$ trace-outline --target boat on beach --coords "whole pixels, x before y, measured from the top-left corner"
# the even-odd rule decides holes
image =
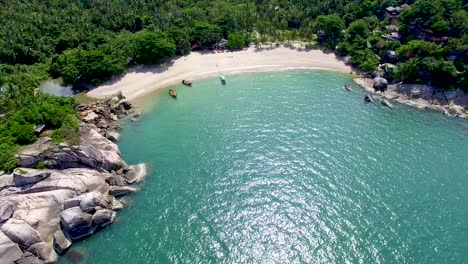
[[[169,95],[173,97],[174,98],[178,97],[177,96],[177,94],[174,90],[170,89],[169,91]]]
[[[182,84],[187,86],[191,86],[192,84],[192,82],[184,80],[182,80]]]

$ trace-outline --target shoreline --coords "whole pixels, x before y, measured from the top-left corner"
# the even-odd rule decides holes
[[[136,103],[140,102],[144,97],[158,90],[177,85],[183,80],[198,80],[216,77],[221,73],[230,75],[246,73],[281,71],[301,69],[334,71],[342,73],[355,75],[353,81],[367,92],[379,95],[386,99],[421,109],[429,109],[441,112],[450,117],[468,118],[468,94],[459,90],[451,91],[437,91],[433,88],[426,85],[400,84],[388,85],[388,89],[385,93],[376,92],[373,88],[373,80],[365,77],[343,61],[338,59],[333,53],[327,54],[320,50],[307,50],[297,43],[293,43],[288,47],[283,46],[277,47],[250,47],[239,51],[199,52],[193,52],[187,55],[174,58],[158,66],[139,66],[130,70],[122,75],[101,85],[86,93],[88,97],[99,99],[109,99],[121,92],[127,100]]]
[[[188,55],[173,59],[159,66],[150,67],[144,66],[134,68],[117,79],[109,81],[98,87],[88,92],[87,95],[94,98],[103,99],[112,97],[117,93],[121,91],[128,101],[133,101],[157,90],[178,84],[183,80],[197,80],[215,77],[220,73],[225,74],[237,74],[251,72],[265,72],[298,69],[310,69],[334,71],[344,73],[353,73],[352,68],[341,61],[333,54],[327,54],[319,50],[306,50],[296,45],[290,48],[283,47],[273,48],[260,48],[250,47],[246,49],[238,51],[212,52],[208,53],[202,52],[193,52]]]
[[[434,88],[427,85],[407,84],[400,84],[402,83],[388,85],[386,92],[378,92],[373,89],[373,79],[361,77],[353,79],[355,83],[359,85],[365,91],[371,94],[378,95],[385,99],[394,101],[413,107],[421,109],[428,109],[440,112],[450,117],[468,118],[468,94],[458,89],[449,91],[437,90]]]

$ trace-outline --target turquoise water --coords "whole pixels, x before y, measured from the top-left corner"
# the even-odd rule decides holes
[[[353,92],[343,91],[342,84],[352,82],[349,76],[323,71],[288,71],[277,73],[263,73],[227,76],[228,85],[221,86],[218,79],[196,81],[193,87],[176,87],[178,99],[170,98],[165,89],[152,96],[153,108],[136,123],[129,123],[122,132],[123,139],[119,144],[124,157],[131,164],[146,162],[151,165],[151,172],[142,185],[140,192],[130,197],[130,205],[120,213],[118,222],[92,237],[74,245],[69,254],[61,259],[62,263],[339,263],[468,263],[468,121],[448,118],[438,113],[397,105],[391,110],[377,104],[363,104],[363,91],[353,84]]]

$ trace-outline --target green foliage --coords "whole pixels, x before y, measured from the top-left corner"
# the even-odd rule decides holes
[[[62,76],[65,84],[73,84],[75,85],[80,82],[87,82],[96,85],[108,78],[121,73],[126,69],[126,61],[122,58],[113,56],[113,54],[107,54],[98,49],[89,51],[84,50],[81,48],[67,50],[67,51],[60,55],[53,57],[50,68],[51,75],[55,77]]]
[[[412,58],[405,62],[403,62],[398,64],[398,68],[397,75],[399,79],[407,82],[414,83],[420,83],[423,81],[418,77],[420,76],[419,71],[419,60],[416,58]]]
[[[228,42],[227,44],[230,49],[238,49],[243,48],[246,44],[245,38],[240,34],[232,33],[228,35]]]
[[[3,142],[5,143],[0,143],[0,170],[9,171],[13,169],[18,165],[19,161],[15,156],[17,150],[17,146],[13,144],[7,143]]]
[[[334,48],[343,35],[343,30],[345,29],[345,25],[342,19],[336,14],[330,15],[321,15],[317,17],[316,24],[316,33],[320,36],[319,40],[324,43],[328,47],[334,49]]]
[[[11,104],[6,110],[4,114],[6,118],[0,119],[0,170],[10,170],[16,166],[18,162],[14,155],[15,155],[19,145],[24,145],[32,143],[38,138],[34,130],[34,125],[45,124],[47,128],[61,131],[71,127],[77,131],[78,125],[78,120],[74,108],[77,102],[72,98],[63,98],[42,94],[35,96],[31,94],[23,94],[19,93],[16,98],[17,104]],[[0,99],[5,97],[5,93],[0,93]]]
[[[369,24],[365,21],[366,20],[361,19],[351,23],[348,29],[348,32],[351,36],[353,38],[357,36],[359,36],[363,38],[367,38],[370,34]]]
[[[168,40],[166,35],[162,33],[158,32],[142,32],[137,33],[132,36],[132,42],[134,46],[134,50],[135,58],[136,62],[142,64],[153,64],[160,63],[162,59],[167,57],[174,56],[176,50],[176,46],[172,41]]]
[[[362,71],[366,72],[370,72],[375,71],[379,63],[379,61],[376,56],[376,54],[369,49],[364,49],[366,50],[358,50],[352,53],[351,60],[353,64],[359,67]]]
[[[36,165],[36,169],[40,170],[44,170],[46,167],[44,162],[40,162]]]
[[[398,48],[397,52],[402,58],[406,58],[406,59],[415,57],[434,56],[438,51],[438,46],[434,43],[429,42],[421,40],[414,40],[409,42],[409,43]]]
[[[64,120],[62,126],[59,128],[54,130],[52,134],[52,138],[55,143],[66,142],[70,144],[71,145],[78,145],[79,143],[79,121],[77,117],[71,114],[68,114]]]
[[[213,44],[222,38],[222,30],[219,26],[211,24],[207,22],[203,21],[194,21],[191,27],[191,42],[197,44],[202,47],[207,47]]]

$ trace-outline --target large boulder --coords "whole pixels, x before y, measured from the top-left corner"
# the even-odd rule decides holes
[[[105,227],[109,225],[115,220],[116,214],[114,211],[107,209],[104,209],[96,211],[92,218],[93,225],[97,226],[101,228]]]
[[[92,215],[84,212],[78,207],[73,207],[63,211],[60,215],[61,223],[63,229],[73,241],[90,235],[93,233],[92,224]]]
[[[139,189],[127,186],[111,186],[109,190],[109,194],[116,197],[121,196],[132,193],[136,192]]]
[[[21,258],[14,261],[14,264],[41,264],[45,263],[43,261],[39,259],[31,253],[29,252],[25,252],[21,257]]]
[[[102,193],[94,192],[90,192],[92,193],[87,193],[81,196],[80,204],[79,205],[80,209],[84,212],[90,213],[94,213],[96,211],[96,207],[107,208],[111,208],[112,206],[112,199],[110,196],[101,194]]]
[[[41,242],[40,234],[27,223],[25,221],[11,218],[0,228],[3,233],[7,236],[14,242],[21,246],[23,248],[27,248],[34,244]]]
[[[120,140],[120,134],[118,132],[114,131],[107,131],[106,134],[107,139],[108,139],[115,142]]]
[[[63,210],[69,209],[70,208],[75,207],[80,205],[81,199],[80,197],[74,197],[69,199],[68,199],[64,201],[63,206]]]
[[[129,184],[140,182],[147,174],[147,169],[146,164],[142,163],[143,164],[133,165],[128,167],[128,171],[127,172],[124,176],[126,179]]]
[[[14,211],[14,208],[12,203],[8,201],[2,200],[4,201],[0,201],[0,223],[7,221],[12,215]]]
[[[126,181],[125,180],[122,176],[113,174],[110,174],[106,179],[106,181],[109,185],[114,186],[122,186],[126,185]]]
[[[51,138],[47,137],[40,137],[35,143],[28,146],[22,148],[22,150],[19,155],[20,165],[22,167],[34,168],[39,162],[43,161],[46,157],[46,155],[42,155],[50,150],[54,148],[54,144]]]
[[[113,196],[112,203],[112,207],[111,209],[115,211],[119,211],[119,210],[123,209],[123,204],[118,200],[114,197]]]
[[[373,88],[378,91],[384,91],[386,90],[388,85],[388,81],[384,78],[380,77],[375,77],[373,80]]]
[[[0,263],[13,263],[14,260],[20,259],[23,253],[16,243],[15,243],[8,237],[2,232],[0,232]]]
[[[72,243],[64,234],[61,230],[57,230],[53,235],[54,241],[53,243],[55,251],[59,254],[61,254],[65,253],[72,244]]]
[[[50,244],[45,242],[41,242],[34,244],[26,250],[32,253],[40,259],[44,261],[46,263],[53,263],[57,261],[58,257],[56,253]]]
[[[33,184],[43,180],[50,176],[51,173],[48,171],[39,170],[23,168],[17,168],[13,173],[13,181],[16,187],[17,186],[22,186],[30,184]]]

